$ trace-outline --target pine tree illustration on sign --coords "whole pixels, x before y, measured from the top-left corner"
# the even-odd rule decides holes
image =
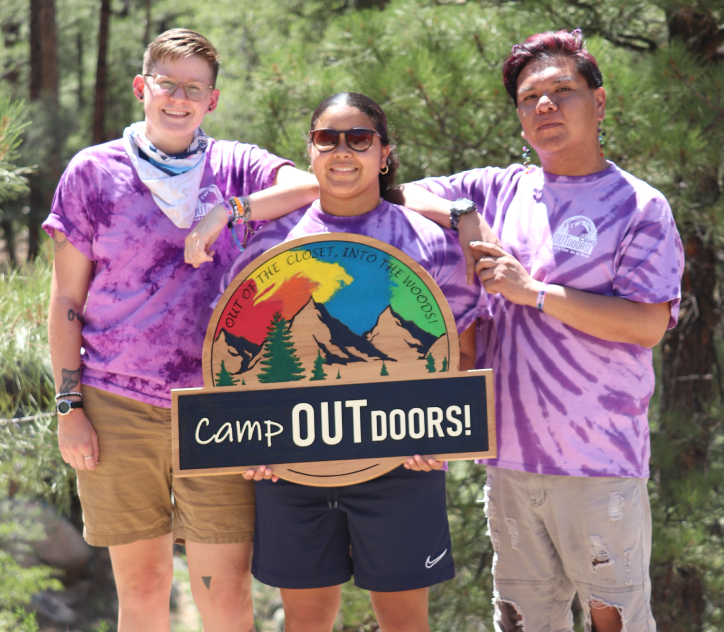
[[[433,373],[436,372],[435,360],[431,352],[426,356],[426,368],[429,373]]]
[[[226,369],[224,361],[221,362],[220,372],[216,374],[217,379],[216,382],[216,386],[232,386],[238,384],[238,379],[234,378],[232,374]]]
[[[312,378],[311,376],[310,381],[318,381],[326,379],[326,374],[323,369],[324,359],[321,355],[321,350],[318,350],[318,355],[314,362],[314,368]]]
[[[448,368],[448,361],[446,356],[443,358],[441,372],[447,372]]]
[[[384,361],[383,361],[381,370],[380,375],[381,376],[389,376],[389,374]]]
[[[304,368],[296,354],[296,350],[291,340],[291,334],[288,330],[286,318],[285,320],[278,310],[274,315],[267,329],[267,334],[263,344],[264,351],[263,358],[260,363],[264,367],[258,375],[259,381],[263,383],[295,381],[303,379]]]

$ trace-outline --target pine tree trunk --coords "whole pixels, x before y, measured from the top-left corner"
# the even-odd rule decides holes
[[[31,17],[30,48],[30,101],[43,101],[46,112],[57,113],[58,101],[57,29],[55,0],[30,0]],[[60,152],[60,142],[59,129],[48,130],[52,137],[51,149],[37,175],[30,177],[30,212],[28,216],[28,259],[32,260],[38,255],[40,243],[40,225],[47,214],[52,200],[52,193],[48,184],[57,180],[59,176]]]
[[[107,98],[107,54],[109,34],[110,8],[110,0],[102,0],[101,7],[98,47],[98,53],[95,94],[95,104],[93,126],[93,144],[99,144],[105,142],[105,128],[104,124],[105,114],[105,109]]]

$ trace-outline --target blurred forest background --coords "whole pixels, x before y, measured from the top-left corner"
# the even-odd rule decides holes
[[[651,411],[653,455],[650,488],[654,521],[652,608],[662,632],[711,632],[724,630],[724,447],[722,395],[722,269],[724,259],[724,5],[721,0],[437,0],[213,0],[0,0],[0,229],[4,240],[0,301],[0,630],[114,630],[115,601],[103,551],[96,549],[81,575],[59,574],[32,545],[43,538],[38,511],[58,510],[79,526],[79,510],[71,476],[60,459],[54,437],[53,393],[46,331],[50,256],[39,225],[47,214],[57,181],[69,159],[82,147],[119,137],[126,126],[144,116],[130,89],[146,44],[162,31],[180,25],[207,34],[222,56],[220,107],[203,125],[208,135],[258,144],[306,168],[304,135],[312,110],[323,97],[345,89],[366,93],[383,105],[394,129],[402,160],[399,181],[521,161],[520,127],[501,82],[501,63],[513,45],[536,31],[581,28],[603,72],[608,97],[606,157],[663,191],[671,203],[687,253],[680,321],[655,352],[659,387]],[[431,590],[432,629],[458,632],[492,630],[491,558],[481,501],[484,469],[466,463],[454,465],[449,480],[449,504],[458,577]],[[365,595],[347,586],[338,630],[378,630]],[[259,629],[274,630],[282,626],[274,595],[258,592]],[[75,602],[67,597],[80,580],[88,583]],[[175,629],[198,630],[198,624],[177,623]]]

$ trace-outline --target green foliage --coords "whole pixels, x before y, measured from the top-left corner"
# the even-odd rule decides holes
[[[326,379],[326,374],[323,369],[324,359],[321,355],[321,350],[318,350],[318,355],[314,362],[313,374],[309,381],[317,381]]]
[[[389,376],[388,370],[387,370],[385,362],[383,361],[381,370],[380,372],[380,376]]]
[[[20,135],[30,123],[25,119],[23,101],[12,101],[10,96],[0,96],[0,203],[12,200],[28,190],[26,175],[32,173],[32,169],[25,167],[18,168],[13,163],[17,157],[17,149],[21,142]]]
[[[234,378],[232,374],[225,368],[225,362],[222,360],[220,372],[216,374],[217,379],[216,382],[216,386],[232,386],[238,383],[238,379]]]
[[[426,357],[426,368],[429,373],[433,373],[436,372],[435,361],[433,356],[432,353],[428,353]]]
[[[448,368],[448,361],[446,356],[443,358],[441,372],[447,372]]]
[[[263,344],[264,351],[263,358],[259,363],[264,367],[258,377],[261,383],[296,381],[303,379],[304,368],[298,358],[288,328],[286,319],[277,311],[273,316],[270,324],[267,329],[267,335]]]

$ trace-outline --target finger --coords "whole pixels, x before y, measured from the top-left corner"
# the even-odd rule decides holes
[[[478,274],[483,270],[493,268],[498,265],[498,259],[494,259],[487,257],[480,259],[476,265],[475,269]]]
[[[429,472],[431,469],[429,465],[420,455],[415,455],[414,458],[416,463],[421,471]]]
[[[475,266],[476,262],[474,257],[469,247],[467,248],[463,248],[463,251],[466,264],[466,276],[467,284],[471,286],[474,282],[475,271],[476,273]]]
[[[419,468],[418,464],[416,462],[414,457],[410,457],[405,464],[406,468],[411,470],[414,471],[420,471]]]
[[[471,249],[482,252],[486,252],[492,255],[497,256],[502,256],[507,254],[502,248],[494,244],[478,241],[474,241],[470,243]]]
[[[275,475],[273,475],[271,479],[273,483],[275,483],[279,480],[279,476]]]
[[[92,435],[91,439],[93,451],[93,455],[94,459],[93,458],[94,467],[99,464],[100,458],[100,452],[98,436],[95,431]]]
[[[444,463],[433,458],[429,458],[427,461],[430,466],[432,470],[438,470],[442,469]]]
[[[247,480],[251,480],[253,479],[256,472],[256,470],[252,468],[251,468],[247,470],[241,475]]]

